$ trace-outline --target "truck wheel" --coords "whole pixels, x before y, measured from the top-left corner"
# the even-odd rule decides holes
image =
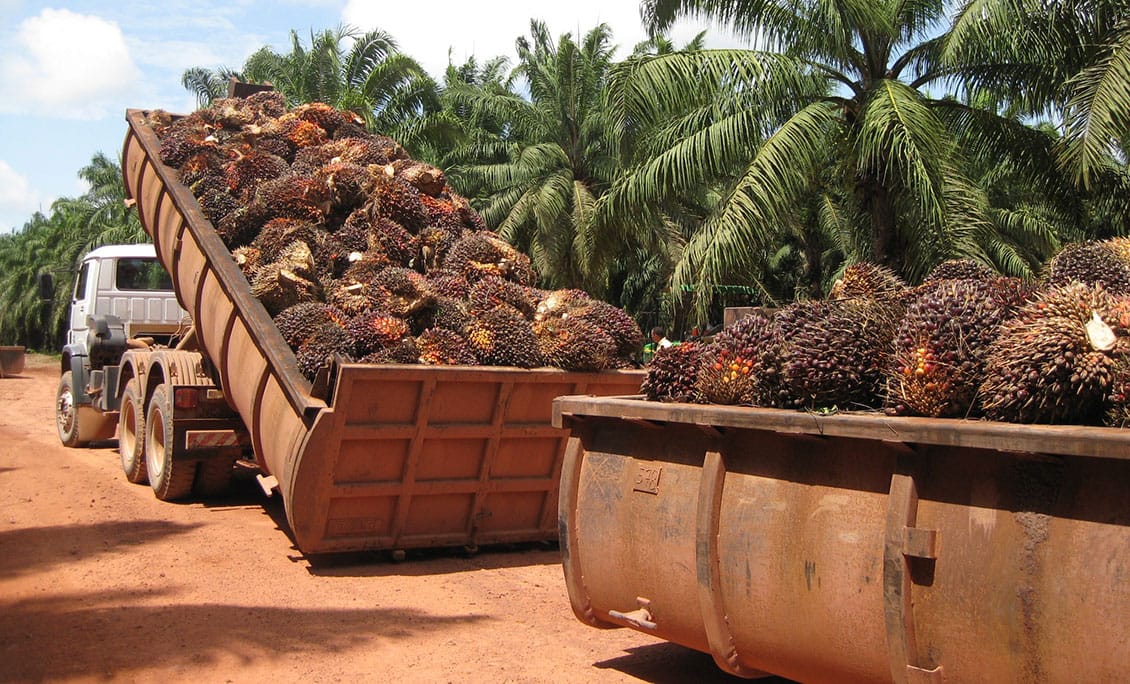
[[[134,377],[127,381],[123,393],[120,408],[118,435],[122,468],[129,482],[141,484],[147,483],[148,479],[144,447],[145,441],[145,410],[138,378]]]
[[[167,385],[159,385],[153,392],[146,417],[146,424],[144,449],[146,464],[150,485],[158,499],[165,501],[183,498],[191,493],[197,462],[193,461],[175,461],[172,457],[174,443],[171,396]]]
[[[57,430],[59,438],[64,445],[71,448],[84,447],[90,442],[81,438],[79,427],[78,409],[76,403],[71,371],[65,371],[61,377],[58,385],[55,408]]]
[[[236,457],[217,456],[200,462],[198,467],[196,479],[193,489],[194,495],[201,497],[211,497],[223,495],[229,490],[233,477]]]

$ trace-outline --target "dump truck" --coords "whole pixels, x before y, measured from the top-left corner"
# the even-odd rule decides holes
[[[711,654],[721,669],[744,678],[773,674],[799,681],[872,682],[1102,682],[1123,681],[1130,650],[1130,430],[1106,427],[1008,424],[999,422],[653,402],[637,397],[576,397],[555,399],[554,424],[571,430],[562,476],[560,504],[561,549],[568,593],[576,618],[596,628],[625,627]]]
[[[148,482],[159,499],[175,499],[222,490],[230,481],[235,461],[248,461],[259,469],[258,478],[265,492],[280,493],[295,543],[305,553],[447,547],[474,549],[481,544],[556,541],[558,481],[567,433],[551,425],[552,398],[568,394],[612,395],[638,391],[643,374],[635,370],[584,373],[507,367],[335,364],[310,381],[300,371],[292,351],[178,173],[160,162],[158,138],[145,121],[146,111],[130,109],[122,159],[126,192],[171,279],[172,291],[192,319],[192,329],[171,346],[117,347],[113,357],[101,359],[100,393],[115,397],[119,448],[128,480]],[[104,321],[92,323],[91,336],[113,330]]]

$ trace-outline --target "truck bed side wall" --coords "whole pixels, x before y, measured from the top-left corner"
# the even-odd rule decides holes
[[[219,383],[246,424],[262,469],[284,481],[295,451],[314,416],[326,404],[309,396],[309,384],[297,370],[294,357],[264,309],[251,294],[248,283],[187,188],[180,183],[175,172],[159,162],[159,142],[136,109],[127,113],[130,129],[123,148],[123,171],[128,195],[136,200],[141,223],[154,242],[159,259],[172,276],[178,299],[197,326],[199,344],[217,371]]]

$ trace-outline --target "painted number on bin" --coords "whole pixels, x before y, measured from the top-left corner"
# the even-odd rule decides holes
[[[633,489],[636,491],[653,494],[658,494],[659,481],[662,468],[658,466],[653,466],[638,464],[638,468]]]

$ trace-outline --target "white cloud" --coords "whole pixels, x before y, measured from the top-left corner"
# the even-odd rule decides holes
[[[13,39],[0,59],[0,111],[19,113],[34,112],[60,118],[101,118],[110,110],[119,110],[118,101],[141,77],[141,72],[132,60],[121,30],[117,24],[95,16],[78,14],[69,10],[44,9],[38,15],[25,19],[19,26]]]
[[[33,213],[40,210],[48,204],[30,186],[28,180],[14,169],[5,160],[0,160],[0,232],[8,232],[13,229],[22,227],[31,217]]]
[[[515,42],[519,36],[528,36],[531,18],[544,21],[553,39],[570,32],[577,40],[600,23],[607,23],[612,29],[613,42],[619,46],[615,56],[621,59],[629,55],[636,44],[646,38],[639,13],[639,3],[634,1],[581,0],[532,6],[506,3],[484,16],[483,5],[463,1],[439,0],[429,5],[427,21],[421,21],[418,7],[411,4],[376,3],[369,0],[348,0],[342,12],[342,21],[363,30],[378,28],[395,37],[402,51],[418,60],[434,76],[441,77],[447,65],[450,46],[452,62],[459,63],[473,55],[481,61],[501,55],[516,59]],[[704,22],[680,22],[671,33],[676,45],[681,45],[704,28],[709,28],[708,41],[712,46],[719,46],[718,38],[725,37],[725,32]],[[732,37],[727,37],[728,44],[734,45]]]

